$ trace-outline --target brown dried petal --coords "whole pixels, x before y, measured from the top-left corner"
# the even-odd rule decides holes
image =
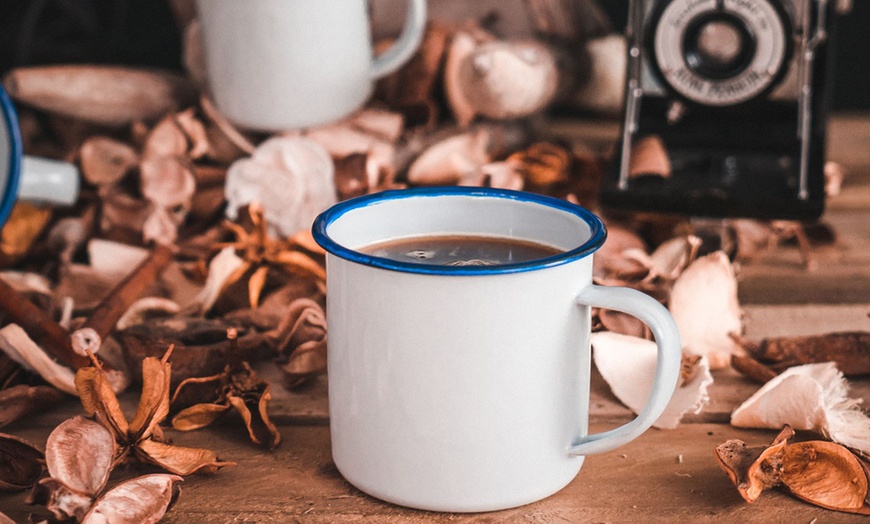
[[[50,476],[60,481],[73,490],[94,496],[102,490],[109,478],[115,457],[116,444],[114,436],[104,427],[98,423],[80,416],[62,422],[48,437],[45,456],[47,468]]]
[[[1,512],[0,513],[0,524],[16,524],[14,521],[7,516]]]
[[[265,287],[269,270],[269,266],[261,266],[255,270],[248,280],[248,295],[250,306],[253,309],[258,308],[260,297]]]
[[[277,342],[276,347],[286,360],[281,366],[290,382],[297,382],[310,376],[325,371],[326,367],[326,340],[327,336],[325,314],[319,304],[307,298],[302,298],[294,301],[290,306],[287,315],[277,329]]]
[[[198,472],[213,473],[222,467],[236,465],[232,462],[221,461],[214,452],[204,449],[175,446],[162,443],[147,439],[138,443],[136,450],[137,456],[143,461],[157,466],[177,475],[186,476]]]
[[[79,521],[89,509],[93,503],[94,495],[76,490],[58,479],[49,477],[40,480],[26,499],[27,504],[37,504],[45,506],[57,519],[64,520],[72,518]]]
[[[159,359],[152,357],[145,358],[142,362],[142,370],[143,384],[139,404],[134,418],[130,423],[130,431],[141,436],[139,438],[145,439],[149,437],[154,427],[160,423],[169,413],[169,397],[171,370],[171,363],[167,360],[175,346],[170,346],[163,358]]]
[[[43,453],[34,445],[20,438],[0,432],[0,491],[16,491],[26,489],[38,480],[43,470]]]
[[[791,493],[803,500],[828,509],[854,512],[860,510],[864,505],[868,489],[868,481],[858,460],[847,448],[831,442],[821,441],[811,441],[791,444],[785,450],[782,460],[781,480]]]
[[[172,503],[176,500],[181,489],[175,484],[184,480],[180,477],[174,475],[154,474],[140,477],[122,483],[106,493],[97,501],[81,522],[85,524],[101,524],[105,523],[120,524],[152,524],[161,520]]]
[[[275,258],[275,263],[279,264],[286,270],[290,272],[305,275],[310,275],[321,280],[325,280],[326,274],[323,266],[308,256],[298,251],[287,251],[276,254]]]
[[[87,416],[95,416],[113,432],[116,439],[126,438],[129,427],[121,409],[116,396],[102,369],[95,367],[85,367],[78,370],[75,377],[75,386]]]
[[[182,156],[186,154],[188,147],[188,142],[187,137],[177,122],[174,114],[170,114],[162,119],[150,132],[145,143],[143,157]]]
[[[172,427],[181,431],[189,431],[199,429],[209,425],[227,412],[231,407],[226,404],[202,403],[184,409],[172,418]]]
[[[86,140],[81,146],[79,155],[82,173],[85,179],[92,184],[100,186],[113,184],[121,180],[127,172],[135,166],[138,161],[138,156],[135,150],[127,144],[107,137],[96,136]]]
[[[211,376],[196,378],[189,378],[182,381],[177,387],[171,399],[170,404],[171,412],[179,412],[197,404],[210,402],[214,401],[220,397],[224,375],[223,373]]]
[[[794,435],[793,429],[786,425],[770,446],[759,446],[749,447],[742,441],[735,439],[730,440],[718,446],[715,451],[718,462],[734,484],[743,498],[748,502],[753,503],[765,489],[778,485],[780,481],[781,459],[788,438]]]
[[[250,437],[253,442],[264,446],[271,450],[278,446],[281,440],[281,436],[276,427],[271,421],[268,415],[267,406],[271,396],[268,385],[267,384],[259,398],[254,397],[247,400],[231,394],[227,399],[243,418]]]
[[[61,401],[65,397],[58,389],[48,386],[36,386],[19,385],[0,390],[0,427],[10,423],[34,412],[45,410]]]
[[[187,156],[193,159],[198,159],[206,155],[212,149],[208,139],[208,135],[205,127],[201,120],[194,116],[194,109],[191,108],[178,114],[176,118],[177,125],[183,130],[187,137],[190,146],[187,152]]]

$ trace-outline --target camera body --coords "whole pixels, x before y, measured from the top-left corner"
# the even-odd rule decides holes
[[[821,216],[824,208],[824,171],[829,39],[834,8],[830,0],[631,0],[627,33],[629,50],[623,128],[614,166],[601,187],[601,202],[605,207],[689,214],[694,216],[811,219]],[[633,171],[635,144],[647,137],[656,137],[666,153],[670,172],[653,174]]]

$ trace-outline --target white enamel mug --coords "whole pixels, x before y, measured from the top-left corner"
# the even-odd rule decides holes
[[[303,128],[338,120],[362,106],[372,92],[373,80],[394,71],[411,57],[421,41],[426,22],[426,0],[410,0],[403,33],[390,49],[373,59],[367,0],[197,0],[209,87],[217,107],[233,122],[248,129],[274,131]]]
[[[23,155],[23,148],[17,115],[13,103],[4,89],[0,86],[0,111],[2,118],[0,125],[0,226],[6,221],[17,199],[26,200],[30,202],[60,205],[71,205],[76,202],[79,192],[79,172],[73,164],[61,161]]]
[[[370,495],[400,505],[435,511],[472,512],[504,509],[536,501],[560,490],[576,476],[586,455],[612,450],[639,436],[662,414],[676,386],[682,354],[677,328],[667,310],[651,297],[631,289],[592,285],[592,253],[603,244],[606,234],[602,221],[592,213],[568,202],[534,194],[494,189],[451,187],[390,191],[343,201],[320,215],[312,226],[316,241],[327,250],[328,385],[332,452],[336,467],[349,482]],[[605,433],[588,435],[590,372],[590,309],[593,305],[627,312],[648,323],[658,343],[658,364],[648,404],[635,420]],[[516,238],[560,248],[564,253],[529,262],[491,266],[437,266],[395,261],[359,252],[362,247],[405,237],[464,234]]]

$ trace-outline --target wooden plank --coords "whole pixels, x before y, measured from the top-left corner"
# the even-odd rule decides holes
[[[768,443],[776,432],[739,430],[712,424],[689,424],[672,431],[652,430],[619,450],[588,458],[578,477],[562,491],[538,503],[506,511],[472,515],[433,513],[408,510],[381,502],[359,492],[343,480],[331,461],[328,428],[321,426],[281,427],[285,442],[271,454],[254,447],[237,432],[210,430],[186,434],[168,432],[179,445],[206,446],[217,451],[222,457],[239,463],[212,476],[191,476],[184,481],[181,498],[163,522],[178,524],[210,522],[307,522],[316,523],[339,522],[444,522],[471,523],[524,522],[528,523],[587,522],[685,522],[808,523],[816,519],[820,522],[859,522],[861,518],[815,508],[777,492],[766,493],[753,506],[744,502],[714,460],[713,448],[728,439],[737,437],[752,445]],[[25,521],[28,509],[21,504],[24,494],[0,494],[0,508],[17,521]],[[596,422],[592,429],[599,432],[611,426]],[[32,428],[25,436],[34,436]],[[132,469],[128,475],[141,473]]]

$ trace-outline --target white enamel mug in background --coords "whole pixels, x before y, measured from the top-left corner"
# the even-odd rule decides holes
[[[363,0],[197,0],[209,87],[217,107],[234,123],[249,129],[271,131],[303,128],[338,120],[362,106],[371,94],[374,79],[394,71],[411,57],[420,43],[425,28],[426,0],[410,0],[403,33],[389,50],[373,59],[367,2]]]
[[[591,282],[593,253],[605,240],[604,224],[593,213],[567,202],[534,194],[493,189],[452,187],[381,192],[342,202],[321,214],[312,226],[315,238],[327,251],[328,382],[332,453],[337,468],[351,484],[376,497],[400,505],[429,510],[466,512],[505,509],[539,500],[561,489],[575,477],[586,455],[611,450],[637,437],[655,421],[670,400],[679,374],[681,352],[678,331],[667,310],[653,299],[632,289],[594,286]],[[590,378],[590,309],[594,305],[634,314],[650,326],[658,344],[658,366],[648,404],[635,420],[603,434],[587,434]],[[528,240],[563,249],[564,253],[526,263],[491,266],[432,266],[394,261],[361,253],[357,249],[387,240],[418,236],[459,234],[484,235]]]
[[[21,199],[36,203],[71,205],[77,200],[79,189],[79,173],[75,166],[67,162],[23,155],[23,148],[17,116],[14,106],[5,90],[0,86],[0,112],[2,112],[2,123],[0,123],[0,226],[6,221],[16,200]]]

